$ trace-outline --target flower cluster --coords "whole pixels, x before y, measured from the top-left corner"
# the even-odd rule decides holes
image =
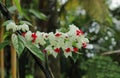
[[[11,31],[15,32],[19,30],[22,30],[24,32],[29,30],[29,26],[26,24],[21,25],[17,25],[13,22],[9,22],[11,23],[7,24],[6,28],[7,32],[9,30],[13,30]]]
[[[12,22],[8,24],[6,28],[8,30],[13,30],[13,32],[20,30],[24,31],[23,32],[22,35],[26,40],[31,42],[35,45],[40,48],[40,46],[43,46],[44,47],[43,52],[50,54],[52,54],[55,58],[62,50],[64,53],[65,57],[72,56],[73,51],[75,53],[79,53],[79,49],[83,48],[82,47],[84,48],[88,45],[86,44],[90,41],[86,38],[85,37],[83,31],[79,29],[79,28],[74,25],[69,25],[69,31],[65,33],[58,31],[56,31],[56,33],[51,32],[49,33],[42,32],[38,31],[33,33],[33,32],[30,31],[28,25],[25,24],[21,25],[16,25],[16,24]]]

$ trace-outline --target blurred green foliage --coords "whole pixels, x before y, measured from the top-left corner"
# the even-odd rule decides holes
[[[110,57],[106,56],[107,57],[101,56],[96,56],[96,57],[89,59],[85,61],[81,64],[81,69],[83,69],[86,73],[84,77],[85,78],[119,78],[120,77],[120,73],[119,75],[120,71],[119,69],[120,69],[119,63],[118,65],[118,62],[114,62]]]

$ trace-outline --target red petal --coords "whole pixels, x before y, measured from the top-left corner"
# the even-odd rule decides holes
[[[38,38],[37,37],[36,33],[32,33],[31,37],[34,39]]]
[[[37,37],[36,33],[32,33],[31,37],[33,38],[32,42],[36,42],[35,41]]]
[[[63,34],[57,33],[56,32],[55,36],[58,37],[62,35]]]
[[[75,53],[78,52],[78,48],[74,47],[73,50]]]
[[[45,53],[48,51],[45,49],[42,51]]]
[[[22,36],[25,37],[26,32],[24,32],[23,31]]]
[[[79,36],[84,34],[82,30],[76,30],[76,35]]]
[[[32,42],[34,43],[36,39],[33,39]]]
[[[60,52],[60,48],[58,48],[54,49],[55,52],[59,53]]]
[[[70,52],[72,50],[70,48],[66,48],[65,50],[66,52]]]

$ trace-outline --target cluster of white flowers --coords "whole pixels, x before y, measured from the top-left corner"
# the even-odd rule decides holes
[[[51,32],[49,33],[40,32],[38,31],[34,33],[32,33],[29,29],[28,25],[24,24],[22,25],[18,25],[18,26],[14,23],[12,22],[8,24],[6,28],[7,30],[11,30],[10,29],[14,31],[12,32],[18,31],[16,30],[21,30],[23,31],[22,35],[27,41],[31,41],[34,45],[37,45],[40,49],[40,46],[43,46],[44,47],[43,52],[50,54],[52,54],[55,58],[62,50],[64,53],[65,57],[72,56],[72,52],[76,53],[80,53],[78,52],[82,47],[84,48],[88,45],[86,44],[90,41],[86,38],[85,39],[84,33],[79,28],[74,25],[69,25],[69,31],[65,33],[58,31],[56,31],[56,33]]]
[[[9,22],[11,23],[7,24],[6,28],[7,32],[9,30],[13,30],[11,31],[15,32],[19,30],[22,30],[24,32],[29,30],[29,26],[26,24],[21,25],[17,25],[13,22]]]

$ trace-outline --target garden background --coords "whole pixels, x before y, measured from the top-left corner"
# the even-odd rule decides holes
[[[1,4],[5,6],[6,6],[6,8],[2,6],[0,7],[0,78],[46,78],[45,74],[44,73],[32,56],[27,49],[23,52],[18,59],[17,55],[18,56],[13,48],[9,45],[5,46],[3,50],[1,47],[4,45],[8,44],[7,42],[3,44],[2,43],[6,38],[11,38],[9,37],[8,37],[8,33],[6,33],[5,26],[2,26],[4,22],[8,20],[10,17],[17,23],[20,21],[24,20],[25,21],[23,22],[28,21],[27,23],[31,23],[32,25],[30,28],[33,32],[37,30],[41,31],[42,32],[55,32],[57,28],[58,30],[59,28],[62,32],[66,32],[69,28],[68,25],[73,24],[80,28],[84,33],[85,35],[89,40],[90,41],[86,48],[80,48],[82,49],[78,51],[81,53],[72,57],[64,58],[66,57],[61,54],[59,54],[55,59],[51,54],[48,58],[48,63],[50,71],[52,74],[54,78],[120,78],[120,1],[118,0],[0,0]],[[8,9],[9,12],[3,13],[4,9]],[[43,62],[39,59],[38,59],[40,63]],[[114,4],[115,1],[119,1],[115,3]]]

